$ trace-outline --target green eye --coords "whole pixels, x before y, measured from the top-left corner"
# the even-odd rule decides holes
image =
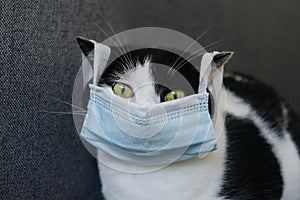
[[[112,88],[115,94],[123,98],[128,98],[132,96],[133,94],[131,87],[126,84],[117,82],[117,83],[114,84]]]
[[[180,89],[176,89],[168,93],[165,97],[165,101],[169,101],[181,98],[183,98],[185,95],[184,91]]]

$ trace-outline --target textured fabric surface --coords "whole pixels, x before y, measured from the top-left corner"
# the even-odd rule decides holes
[[[75,36],[80,35],[100,40],[104,38],[95,24],[102,25],[101,10],[105,10],[105,2],[98,0],[60,0],[56,1],[44,0],[28,0],[24,1],[0,0],[0,42],[1,46],[0,51],[0,131],[0,199],[101,199],[100,193],[101,189],[97,171],[96,161],[86,150],[80,140],[74,127],[72,116],[67,114],[50,113],[50,111],[71,112],[71,107],[59,101],[71,102],[71,96],[74,78],[81,63],[81,53],[75,41]]]

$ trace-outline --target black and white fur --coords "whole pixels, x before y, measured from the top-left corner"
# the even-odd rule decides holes
[[[217,133],[223,131],[218,141],[218,149],[203,159],[197,158],[175,163],[158,171],[148,173],[136,174],[117,171],[98,163],[102,185],[102,192],[107,200],[151,200],[155,199],[166,200],[223,200],[227,199],[236,200],[270,200],[300,200],[300,120],[282,99],[268,86],[252,78],[239,74],[224,74],[224,86],[220,94],[220,104],[217,109],[215,129]],[[131,58],[135,59],[134,64],[121,66],[122,58],[111,64],[102,75],[99,85],[110,90],[113,83],[119,81],[129,84],[135,92],[132,101],[138,104],[151,105],[164,101],[163,96],[171,89],[157,83],[158,76],[155,72],[155,63],[159,62],[171,67],[178,56],[155,49],[142,49],[131,53]],[[178,71],[185,76],[195,90],[198,86],[199,73],[190,67],[187,61],[184,66]],[[214,58],[218,67],[223,67],[231,56],[227,53],[221,53]],[[86,55],[93,50],[93,45],[87,40],[78,38],[78,42]]]

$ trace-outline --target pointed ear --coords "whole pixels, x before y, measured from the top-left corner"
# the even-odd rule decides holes
[[[217,67],[220,67],[226,64],[232,56],[233,54],[233,52],[229,51],[223,51],[218,53],[214,56],[213,60],[216,64]]]
[[[80,48],[86,57],[88,57],[89,54],[94,50],[95,46],[93,42],[88,39],[81,37],[76,37],[77,43],[78,43]]]

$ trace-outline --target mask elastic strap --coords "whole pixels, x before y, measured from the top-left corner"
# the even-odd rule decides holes
[[[82,78],[83,90],[85,89],[88,83],[92,80],[93,76],[93,67],[87,57],[82,53]]]
[[[97,85],[100,78],[104,71],[106,66],[109,59],[110,54],[111,50],[109,46],[103,45],[104,44],[94,42],[95,44],[94,62],[94,71],[93,84],[96,85]]]
[[[212,102],[211,100],[212,111],[211,116],[214,123],[215,123],[216,117],[215,113],[217,112],[217,107],[219,103],[220,97],[220,93],[222,88],[223,72],[223,67],[221,67],[217,68],[216,64],[213,61],[214,56],[218,54],[220,52],[214,52],[210,53],[205,53],[203,56],[201,61],[200,72],[199,88],[198,92],[199,94],[204,93],[206,93],[206,89],[208,89],[211,96]]]
[[[110,56],[111,49],[107,46],[96,42],[92,40],[89,41],[93,42],[95,47],[92,53],[95,54],[91,57],[93,57],[93,66],[91,63],[88,59],[83,53],[82,56],[82,60],[83,80],[83,88],[85,88],[88,83],[92,80],[93,80],[93,85],[97,85],[98,82],[101,76],[104,71]]]
[[[216,53],[205,53],[202,58],[200,68],[199,85],[198,92],[199,94],[206,93],[206,88],[208,87],[208,83],[209,81],[212,68],[211,65],[213,58],[215,54]]]

